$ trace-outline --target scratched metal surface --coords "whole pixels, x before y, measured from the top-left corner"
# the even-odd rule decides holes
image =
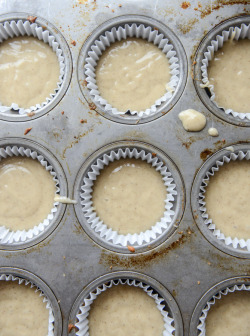
[[[189,327],[191,316],[196,304],[204,293],[212,286],[226,278],[250,275],[250,260],[231,256],[219,250],[209,243],[199,230],[193,218],[190,206],[190,196],[192,183],[196,173],[203,163],[204,156],[226,146],[236,143],[250,141],[250,128],[235,126],[220,119],[204,107],[196,92],[191,75],[193,56],[201,40],[210,29],[225,19],[250,12],[250,6],[241,2],[233,1],[203,1],[200,8],[198,1],[191,1],[191,6],[185,9],[181,7],[182,1],[150,0],[116,0],[106,1],[68,0],[38,1],[0,0],[0,13],[25,12],[43,17],[58,28],[68,43],[72,54],[73,66],[72,80],[66,94],[56,107],[46,115],[23,122],[9,122],[0,120],[0,138],[17,137],[30,139],[49,149],[55,155],[62,166],[67,178],[69,197],[73,195],[74,182],[78,171],[88,156],[101,147],[114,141],[125,140],[139,140],[157,147],[168,155],[175,163],[179,169],[185,184],[186,198],[185,212],[178,229],[167,241],[147,252],[133,255],[121,254],[109,251],[93,242],[83,230],[77,219],[72,205],[68,205],[61,221],[55,230],[45,239],[37,245],[18,251],[0,251],[0,266],[21,268],[33,273],[44,281],[51,289],[59,302],[63,320],[63,336],[67,335],[68,320],[71,308],[78,295],[89,283],[102,275],[116,271],[133,271],[145,274],[157,280],[171,293],[179,306],[184,324],[184,335],[189,335]],[[90,109],[80,90],[77,80],[77,59],[82,45],[93,29],[107,20],[123,14],[138,14],[147,15],[161,21],[175,32],[184,46],[188,62],[188,79],[182,96],[170,112],[155,120],[147,123],[134,125],[120,124],[104,118]],[[188,108],[193,108],[203,112],[207,118],[207,127],[199,133],[189,133],[185,132],[178,118],[178,112]],[[213,125],[219,132],[219,137],[215,138],[208,136],[207,129]],[[24,130],[32,126],[31,132],[24,136]],[[87,119],[87,123],[81,124],[80,119]],[[73,40],[77,41],[75,46],[71,44]]]

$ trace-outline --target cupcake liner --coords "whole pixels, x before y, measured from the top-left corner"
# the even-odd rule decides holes
[[[35,226],[31,229],[27,230],[23,230],[13,231],[9,229],[4,226],[0,226],[0,244],[4,245],[25,243],[29,241],[42,234],[46,230],[53,220],[56,213],[58,209],[59,202],[54,202],[53,207],[45,220],[42,222]],[[39,161],[42,166],[48,171],[49,171],[52,176],[56,186],[56,194],[60,193],[59,181],[57,177],[56,173],[53,168],[47,160],[41,155],[35,151],[28,148],[21,147],[15,146],[8,146],[4,148],[0,148],[0,161],[5,158],[19,156],[31,158]]]
[[[173,46],[165,36],[152,28],[142,24],[138,25],[134,23],[130,25],[125,23],[124,27],[120,26],[117,28],[113,27],[110,31],[107,31],[99,37],[99,39],[95,41],[91,48],[85,61],[85,74],[87,83],[87,87],[90,91],[90,95],[94,103],[98,103],[103,106],[105,112],[115,115],[125,115],[126,111],[120,111],[114,107],[113,107],[103,98],[100,95],[96,81],[95,69],[99,59],[104,50],[116,41],[120,41],[132,37],[141,38],[153,43],[161,49],[168,59],[169,62],[171,78],[169,83],[167,84],[168,90],[161,98],[160,96],[153,105],[144,111],[131,111],[131,115],[137,115],[141,118],[153,115],[157,112],[157,108],[163,103],[170,101],[177,86],[179,81],[179,61]]]
[[[219,106],[216,100],[216,94],[214,91],[214,87],[209,81],[208,74],[208,70],[209,62],[213,59],[215,52],[219,50],[223,45],[225,41],[232,40],[246,39],[246,38],[250,39],[250,25],[242,24],[240,27],[231,27],[227,30],[223,30],[220,35],[217,35],[215,39],[212,40],[207,48],[207,50],[204,54],[204,58],[202,60],[201,72],[202,80],[202,84],[200,84],[201,88],[207,87],[210,91],[211,95],[210,99],[216,106],[224,111],[226,115],[231,115],[234,117],[238,117],[243,120],[246,119],[250,120],[250,113],[243,113],[235,111],[229,108],[227,109],[222,106]]]
[[[246,291],[250,291],[250,286],[248,285],[243,284],[239,285],[235,285],[231,287],[228,287],[220,291],[209,300],[206,305],[202,311],[201,315],[199,319],[199,324],[197,327],[197,328],[199,331],[198,336],[206,336],[206,328],[205,321],[208,314],[208,312],[213,305],[216,304],[216,300],[220,300],[223,295],[227,295],[228,293],[232,293],[232,292],[244,290]]]
[[[238,239],[237,237],[233,238],[226,236],[217,228],[215,223],[209,217],[206,211],[206,205],[205,198],[206,188],[209,183],[210,176],[214,176],[214,175],[220,168],[223,164],[228,163],[232,160],[232,161],[241,160],[250,160],[250,150],[243,152],[244,151],[232,152],[227,155],[223,155],[223,157],[215,162],[213,166],[206,173],[204,178],[201,183],[199,190],[199,210],[204,221],[204,223],[216,238],[222,242],[227,246],[232,247],[235,249],[240,249],[243,251],[250,251],[250,239],[247,240],[243,239]]]
[[[91,166],[89,170],[83,179],[81,187],[82,192],[80,195],[81,199],[81,207],[88,224],[104,241],[111,242],[116,245],[125,246],[129,244],[136,246],[140,246],[144,243],[148,243],[154,240],[163,233],[169,230],[172,225],[172,219],[175,213],[173,209],[173,205],[176,200],[177,191],[175,183],[171,173],[161,160],[157,157],[153,157],[151,153],[135,148],[126,148],[122,149],[120,148],[115,151],[113,150],[97,159]],[[94,182],[100,174],[102,169],[110,163],[121,158],[134,158],[143,160],[152,165],[162,176],[166,188],[167,196],[165,200],[165,209],[164,214],[160,221],[155,224],[147,231],[139,233],[123,235],[107,227],[94,211],[92,199],[92,194]]]
[[[77,336],[89,336],[89,329],[88,320],[89,312],[91,308],[91,305],[98,295],[105,291],[113,286],[119,285],[126,285],[133,286],[141,288],[145,292],[154,299],[158,309],[163,317],[164,321],[164,330],[163,335],[166,336],[174,335],[175,330],[174,323],[174,319],[170,317],[168,311],[166,311],[166,307],[164,303],[164,299],[157,294],[150,286],[136,280],[128,279],[120,279],[118,280],[112,280],[97,287],[94,291],[90,292],[88,296],[84,299],[82,304],[79,308],[79,312],[76,316],[77,323],[74,325],[79,329],[76,333]]]
[[[21,115],[23,115],[32,112],[36,112],[40,109],[48,104],[55,98],[59,91],[63,82],[65,71],[65,60],[62,49],[61,49],[59,44],[56,39],[49,30],[45,30],[40,26],[36,23],[31,23],[27,21],[18,20],[17,22],[13,20],[8,22],[0,23],[0,43],[7,39],[16,37],[21,36],[32,36],[41,40],[48,44],[56,54],[57,56],[60,68],[60,75],[58,79],[57,86],[53,92],[51,92],[50,96],[46,98],[46,101],[35,105],[28,108],[20,108],[17,104],[13,102],[10,106],[4,106],[0,101],[0,113],[5,113],[13,110]]]
[[[53,311],[51,304],[49,300],[43,292],[43,291],[30,281],[26,279],[21,278],[8,274],[1,274],[0,277],[0,281],[17,281],[19,285],[24,284],[26,285],[24,286],[28,286],[35,289],[35,292],[39,292],[39,296],[42,297],[43,297],[43,302],[47,303],[46,304],[46,307],[49,311],[48,332],[47,336],[54,336],[54,320],[55,322]]]

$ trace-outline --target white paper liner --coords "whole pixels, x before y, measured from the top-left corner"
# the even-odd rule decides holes
[[[40,109],[45,106],[53,100],[59,91],[61,86],[63,82],[65,71],[65,61],[62,50],[59,44],[56,40],[55,36],[52,35],[50,31],[44,29],[36,23],[31,23],[27,21],[18,20],[17,22],[13,20],[9,22],[7,21],[2,24],[0,22],[0,44],[5,40],[16,37],[21,36],[32,36],[41,40],[42,40],[50,46],[57,56],[60,68],[60,74],[58,79],[57,86],[53,92],[51,92],[50,96],[46,98],[46,101],[37,104],[28,108],[24,108],[20,107],[14,102],[9,106],[4,106],[0,101],[0,113],[5,113],[13,110],[22,115],[32,112],[36,112]]]
[[[164,323],[164,329],[162,336],[169,336],[173,335],[175,330],[174,323],[174,319],[170,317],[168,312],[163,308],[166,308],[163,302],[165,300],[156,293],[153,293],[152,287],[136,280],[128,279],[120,279],[118,280],[112,280],[109,282],[101,285],[96,288],[96,290],[90,293],[87,298],[84,298],[83,303],[79,308],[79,312],[76,316],[78,322],[74,325],[79,329],[76,333],[77,336],[89,336],[89,329],[88,320],[89,312],[91,308],[91,305],[98,295],[105,291],[113,286],[119,285],[126,285],[138,287],[145,291],[148,295],[154,299],[158,309],[163,317]]]
[[[228,30],[223,30],[220,35],[217,35],[215,40],[212,40],[210,44],[207,48],[207,50],[204,54],[204,57],[202,61],[201,71],[202,75],[202,81],[201,88],[207,87],[211,94],[210,100],[219,108],[223,110],[227,115],[231,115],[235,117],[239,117],[241,120],[246,119],[250,120],[250,113],[245,113],[234,111],[229,108],[227,109],[222,106],[219,106],[216,100],[216,93],[214,90],[214,86],[209,82],[208,73],[208,69],[209,63],[214,57],[215,52],[219,50],[223,45],[227,41],[231,39],[233,40],[246,39],[246,38],[250,39],[250,25],[242,24],[240,28],[231,26]]]
[[[196,328],[200,331],[199,332],[198,336],[206,336],[206,325],[205,321],[208,314],[208,312],[213,305],[216,304],[216,300],[222,299],[221,298],[222,296],[232,292],[244,290],[246,291],[250,291],[250,286],[243,284],[241,285],[235,285],[231,287],[227,287],[227,288],[220,291],[210,299],[207,303],[205,307],[202,311],[202,313],[199,319],[199,324]]]
[[[131,115],[138,115],[140,118],[150,116],[157,112],[157,107],[170,100],[178,84],[180,71],[179,70],[179,61],[176,55],[173,45],[169,43],[169,41],[163,34],[159,34],[158,30],[153,30],[150,26],[146,26],[142,24],[138,25],[134,23],[130,25],[126,23],[123,29],[121,26],[117,28],[113,27],[110,31],[106,31],[99,39],[95,41],[91,48],[86,59],[85,70],[86,79],[88,88],[93,101],[96,103],[100,103],[104,108],[105,112],[117,115],[124,115],[127,111],[120,111],[114,107],[111,106],[105,99],[101,97],[96,81],[95,69],[99,59],[104,50],[116,41],[132,37],[141,38],[153,43],[161,49],[168,59],[170,68],[171,79],[167,85],[171,90],[167,91],[161,98],[160,96],[153,105],[144,111],[136,111],[130,110]]]
[[[50,310],[49,311],[48,329],[48,333],[47,336],[54,336],[54,320],[55,322],[53,311],[51,304],[49,300],[40,288],[39,288],[34,284],[30,281],[26,279],[20,278],[19,277],[8,274],[1,274],[0,277],[0,281],[17,281],[19,285],[24,284],[26,285],[24,286],[28,286],[35,289],[35,292],[38,292],[40,297],[43,297],[43,302],[46,303],[46,309]]]
[[[173,209],[173,203],[176,199],[177,192],[175,183],[171,173],[168,169],[158,157],[153,157],[151,153],[135,148],[129,148],[121,149],[121,148],[116,151],[112,150],[108,153],[97,159],[95,163],[91,165],[91,168],[83,179],[83,184],[80,189],[84,192],[80,194],[82,210],[86,219],[88,224],[104,241],[111,242],[116,245],[126,246],[130,244],[134,246],[140,246],[144,243],[148,243],[154,240],[169,229],[172,223],[172,219],[175,213]],[[93,208],[92,196],[93,186],[95,181],[100,174],[102,169],[110,163],[121,158],[134,158],[143,160],[152,165],[162,176],[167,194],[165,201],[165,209],[164,214],[160,221],[155,224],[147,231],[139,233],[123,235],[107,227],[97,215]]]
[[[224,235],[216,226],[212,219],[210,219],[206,211],[206,205],[205,198],[206,188],[209,183],[210,176],[214,176],[214,175],[220,168],[223,164],[227,164],[231,161],[240,160],[250,160],[250,151],[243,152],[242,150],[237,152],[232,152],[228,154],[223,156],[221,159],[216,161],[213,166],[206,174],[204,179],[203,179],[200,187],[199,198],[199,205],[200,205],[199,209],[201,213],[202,218],[204,219],[204,223],[207,227],[217,239],[221,241],[227,246],[232,247],[236,249],[241,249],[244,251],[250,251],[250,236],[248,240],[240,239],[236,237],[234,238]]]
[[[20,243],[25,243],[35,238],[43,233],[52,222],[56,213],[58,209],[59,202],[54,202],[53,207],[47,217],[42,222],[35,226],[31,229],[27,230],[23,230],[13,231],[9,229],[4,226],[0,226],[0,244],[7,244],[5,245]],[[56,187],[56,194],[60,193],[59,181],[57,177],[56,173],[53,168],[47,160],[41,155],[35,151],[28,148],[21,147],[15,146],[8,146],[5,148],[0,148],[0,162],[5,158],[19,156],[31,158],[38,161],[52,176]]]

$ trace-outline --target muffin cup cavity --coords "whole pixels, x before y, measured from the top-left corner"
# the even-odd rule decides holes
[[[171,173],[161,160],[150,152],[138,148],[119,148],[116,150],[112,150],[102,155],[92,163],[90,167],[82,180],[80,188],[81,212],[82,210],[88,226],[100,236],[102,240],[113,243],[113,245],[125,247],[130,244],[134,246],[140,246],[151,242],[171,228],[173,224],[173,218],[175,214],[174,203],[176,202],[177,194],[176,185]],[[108,227],[97,215],[93,208],[92,196],[93,186],[95,181],[100,174],[103,168],[115,160],[123,159],[121,158],[133,158],[145,161],[154,167],[162,176],[166,190],[167,195],[165,201],[165,211],[160,221],[156,223],[149,229],[144,232],[133,234],[122,235]]]
[[[76,333],[77,336],[89,336],[89,330],[88,319],[90,308],[91,310],[91,305],[98,295],[107,290],[113,286],[122,285],[134,286],[142,289],[148,295],[153,298],[156,304],[158,309],[163,317],[164,323],[164,330],[163,335],[166,336],[174,335],[175,330],[175,326],[174,319],[170,317],[166,306],[165,305],[164,300],[151,286],[134,279],[118,279],[116,280],[112,280],[104,283],[100,285],[93,291],[92,291],[84,298],[82,303],[79,308],[77,313],[76,318],[77,323],[75,325],[78,329]]]
[[[216,92],[213,85],[209,82],[208,73],[209,61],[213,60],[215,52],[219,50],[223,45],[225,41],[231,40],[250,39],[250,24],[241,24],[240,27],[236,26],[233,26],[233,22],[231,27],[225,30],[223,30],[210,41],[203,55],[203,58],[201,62],[201,76],[202,84],[200,84],[201,89],[207,88],[210,93],[210,100],[215,104],[217,108],[223,111],[226,115],[230,115],[241,120],[250,120],[250,113],[244,113],[232,110],[231,108],[226,108],[218,104],[216,100]]]
[[[27,230],[23,230],[13,231],[9,229],[4,226],[0,226],[0,244],[5,247],[12,246],[17,246],[21,244],[29,243],[37,237],[43,234],[48,228],[54,220],[59,206],[59,202],[54,202],[53,206],[50,213],[48,215],[42,222],[35,226],[31,229]],[[18,156],[30,158],[39,162],[51,175],[55,184],[56,188],[56,194],[60,194],[60,186],[58,177],[52,165],[48,162],[46,158],[38,152],[28,147],[18,146],[15,145],[13,146],[0,147],[0,162],[6,158],[11,157],[18,157]]]
[[[34,289],[34,291],[39,293],[39,296],[43,298],[43,302],[47,303],[46,304],[46,307],[49,311],[48,330],[48,332],[47,336],[54,336],[54,326],[55,318],[53,312],[52,306],[50,300],[49,300],[44,292],[32,282],[30,280],[26,279],[10,274],[0,274],[0,281],[10,281],[18,283],[18,285],[24,284],[24,285]]]
[[[94,43],[91,47],[91,51],[88,52],[88,57],[86,58],[85,71],[87,87],[90,91],[90,95],[94,103],[102,105],[106,113],[110,113],[116,115],[124,115],[127,111],[120,111],[116,108],[110,105],[108,101],[101,97],[96,80],[95,69],[99,59],[103,52],[114,43],[114,42],[133,37],[140,38],[152,43],[162,50],[168,59],[169,63],[171,78],[168,84],[169,90],[150,107],[150,106],[144,111],[135,111],[131,110],[131,115],[136,115],[141,118],[150,116],[157,112],[157,107],[170,100],[178,84],[179,78],[179,60],[173,46],[165,36],[152,29],[152,27],[141,24],[139,25],[135,23],[131,24],[125,24],[124,27],[113,27],[111,30],[104,33]]]
[[[18,114],[22,116],[26,115],[31,112],[36,113],[41,109],[46,107],[57,97],[62,86],[64,81],[66,68],[66,62],[63,51],[55,36],[53,35],[52,31],[47,29],[39,24],[37,19],[36,23],[32,23],[27,20],[22,19],[16,20],[11,20],[0,23],[0,44],[6,40],[16,37],[21,36],[32,36],[37,39],[42,41],[50,46],[57,56],[60,69],[60,73],[57,84],[57,87],[55,87],[54,92],[51,92],[49,97],[46,98],[46,101],[38,103],[34,106],[30,106],[29,108],[24,108],[20,107],[14,102],[9,106],[4,106],[0,101],[0,114],[4,115],[11,113]]]
[[[199,319],[199,323],[197,327],[198,331],[198,336],[206,336],[206,324],[205,324],[208,313],[211,307],[215,304],[216,304],[217,300],[220,300],[221,298],[229,293],[232,293],[238,291],[242,291],[242,290],[246,291],[250,291],[250,286],[245,284],[240,284],[242,285],[235,285],[230,287],[224,288],[226,289],[221,290],[214,295],[212,297],[206,304],[202,311]]]
[[[209,183],[210,177],[214,176],[221,166],[231,161],[242,160],[250,160],[250,150],[244,151],[240,150],[234,153],[229,151],[229,153],[222,156],[222,157],[215,161],[211,168],[206,172],[204,177],[201,182],[199,189],[199,199],[198,197],[199,208],[204,224],[213,235],[214,237],[227,246],[235,249],[239,249],[243,251],[250,252],[250,236],[248,240],[236,238],[238,237],[233,238],[225,235],[216,227],[216,223],[213,222],[213,219],[209,218],[208,214],[207,214],[205,197],[206,189]]]

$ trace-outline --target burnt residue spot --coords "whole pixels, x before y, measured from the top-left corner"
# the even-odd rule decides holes
[[[206,7],[202,10],[200,8],[201,18],[207,17],[206,16],[211,14],[213,11],[218,10],[223,7],[225,6],[234,5],[245,5],[249,4],[249,1],[242,1],[224,0],[219,0],[216,2],[218,3],[211,6],[210,5]]]
[[[144,253],[136,255],[128,255],[126,256],[103,251],[101,255],[99,263],[102,264],[106,264],[110,269],[110,266],[115,267],[132,268],[136,266],[139,267],[144,268],[146,263],[156,262],[162,260],[162,258],[165,258],[166,254],[176,249],[181,247],[185,242],[189,240],[193,232],[189,227],[179,238],[166,247],[163,247],[155,251],[150,252],[145,254]]]
[[[213,151],[212,150],[207,148],[208,149],[203,150],[200,154],[200,158],[204,161],[211,155],[213,154]]]
[[[183,9],[186,9],[191,6],[190,2],[186,1],[184,1],[181,5],[182,10]]]

